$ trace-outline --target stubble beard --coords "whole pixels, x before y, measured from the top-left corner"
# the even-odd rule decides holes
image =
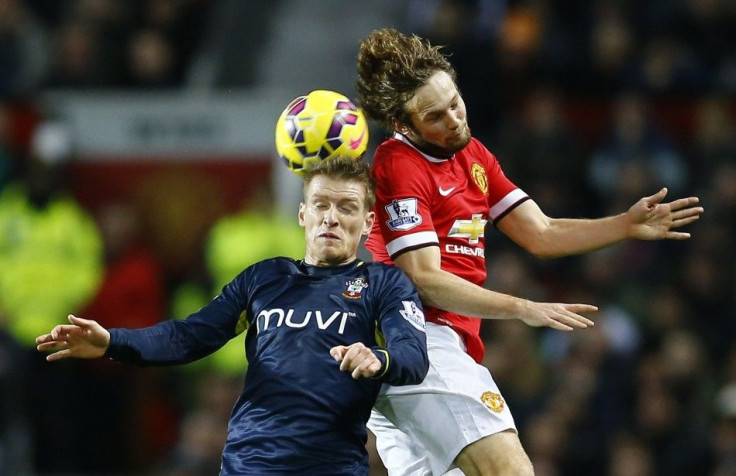
[[[423,152],[433,157],[444,158],[448,158],[464,148],[468,145],[471,139],[472,135],[469,127],[466,122],[463,132],[455,138],[446,142],[446,146],[441,146],[424,140],[418,137],[413,138],[412,142]]]

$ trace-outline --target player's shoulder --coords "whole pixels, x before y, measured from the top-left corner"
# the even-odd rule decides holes
[[[295,274],[300,273],[300,262],[288,257],[273,257],[255,263],[247,267],[244,271],[245,274],[248,274],[261,277],[269,275]]]
[[[496,158],[486,145],[476,138],[472,136],[470,141],[467,145],[461,152],[473,156],[478,156],[479,154],[491,158]]]
[[[404,164],[408,161],[421,161],[422,157],[418,151],[408,144],[396,138],[389,138],[382,142],[376,149],[374,156],[374,166],[391,166]]]

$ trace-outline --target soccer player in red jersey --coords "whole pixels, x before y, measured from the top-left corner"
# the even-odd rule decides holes
[[[589,252],[628,239],[651,240],[689,238],[689,234],[672,230],[694,222],[703,211],[695,196],[665,203],[666,188],[635,203],[627,212],[597,220],[549,218],[530,197],[506,177],[494,155],[470,134],[464,102],[456,86],[455,70],[439,49],[425,40],[390,29],[376,30],[361,41],[357,64],[357,99],[367,116],[394,134],[376,149],[372,171],[377,184],[376,221],[365,245],[377,261],[394,263],[408,274],[420,292],[426,315],[430,371],[422,384],[382,389],[368,426],[376,436],[376,447],[391,475],[429,475],[462,470],[466,475],[494,474],[533,475],[533,467],[519,440],[512,415],[488,370],[480,364],[484,351],[479,332],[481,319],[519,319],[531,326],[546,326],[566,332],[594,325],[584,314],[597,311],[592,305],[534,302],[485,289],[484,225],[489,221],[518,244],[538,257],[554,257]]]

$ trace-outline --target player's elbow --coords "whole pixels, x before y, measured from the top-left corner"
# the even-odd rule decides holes
[[[438,270],[416,271],[407,273],[407,274],[415,287],[423,305],[442,308],[442,299],[443,295],[446,291],[446,287],[443,285],[442,272]]]
[[[543,248],[533,248],[528,250],[536,259],[547,260],[557,258],[564,256],[564,253],[559,252],[558,250]]]
[[[423,356],[420,364],[416,367],[415,371],[410,374],[405,383],[405,385],[417,385],[423,382],[428,372],[429,368],[429,360],[426,351],[422,352]]]

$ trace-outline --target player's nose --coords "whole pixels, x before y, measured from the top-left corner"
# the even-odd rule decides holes
[[[323,223],[330,225],[334,225],[337,221],[336,208],[334,207],[330,207],[324,212],[323,219]]]

